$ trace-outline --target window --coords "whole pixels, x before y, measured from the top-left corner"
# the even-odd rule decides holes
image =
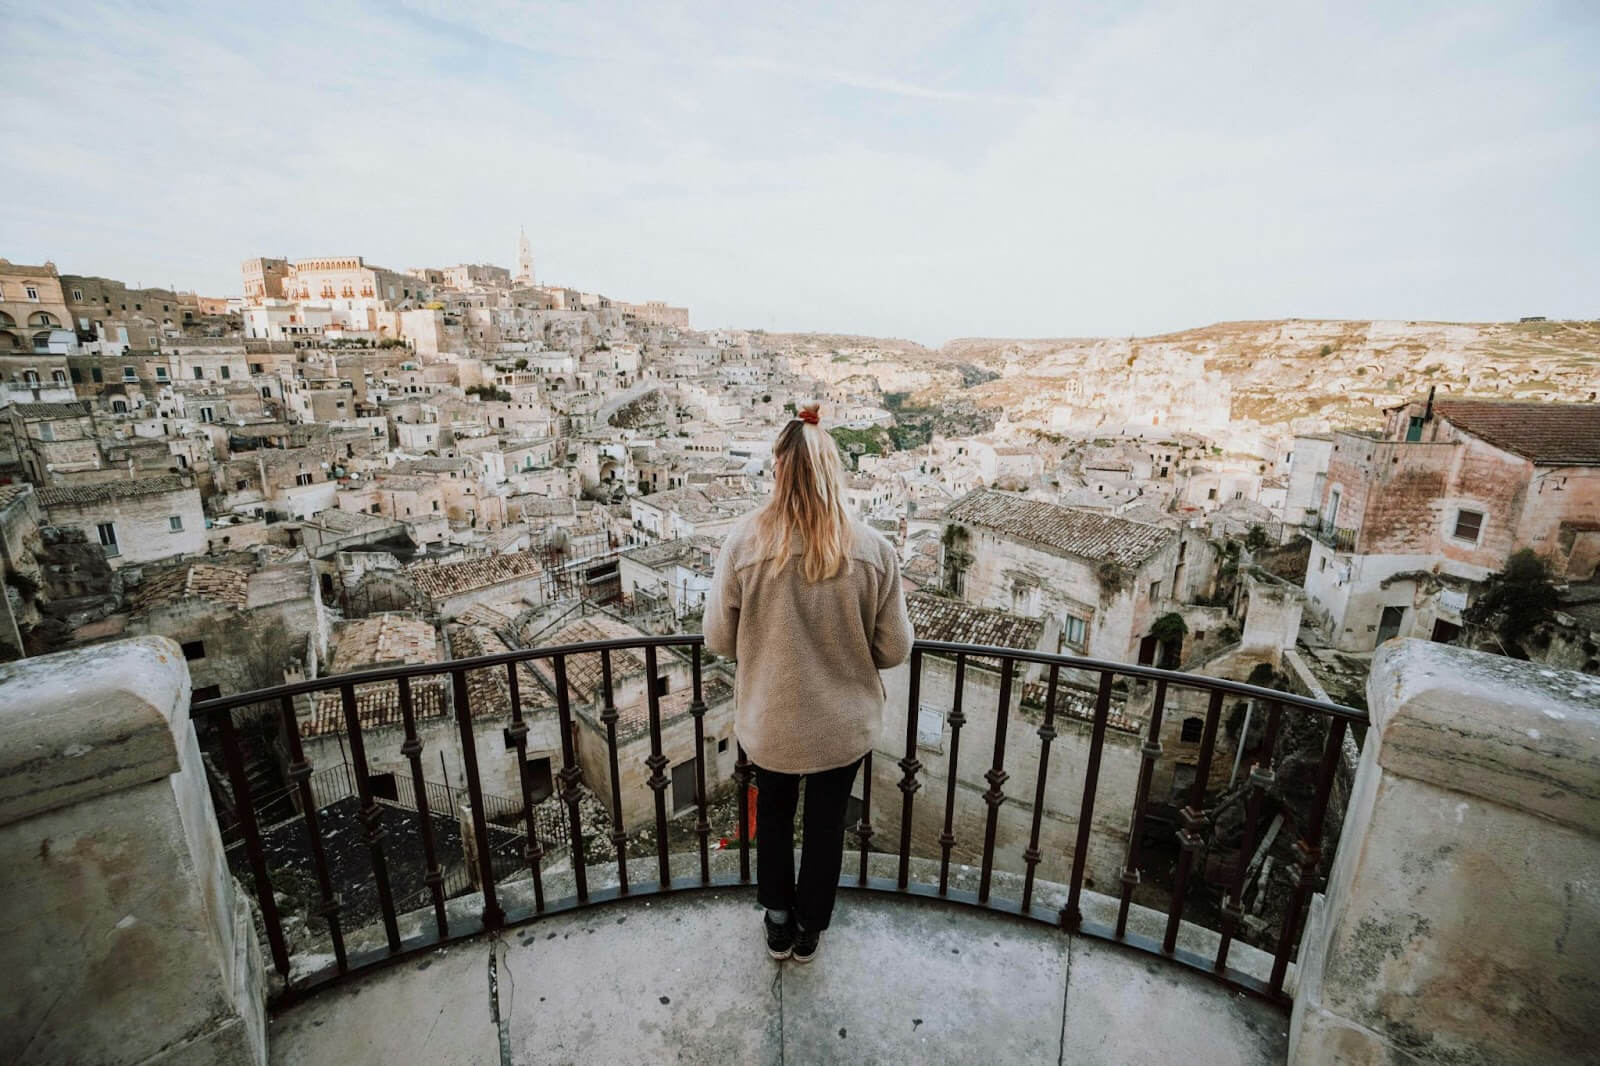
[[[717,742],[717,753],[725,753],[728,749],[728,742],[727,738],[720,738]]]
[[[133,381],[137,380],[137,372],[135,367],[131,366],[123,366],[123,381]]]
[[[231,376],[230,368],[224,365],[219,368],[220,380],[229,380]]]
[[[97,524],[97,531],[99,542],[107,556],[114,556],[118,554],[118,545],[114,523],[107,523]]]
[[[74,384],[82,383],[82,374],[80,368],[73,367],[69,370],[71,382]]]
[[[24,383],[31,387],[39,385],[40,381],[38,372],[30,369],[23,372]]]
[[[1212,488],[1208,490],[1207,500],[1215,500],[1217,497],[1217,488]]]
[[[253,374],[260,374],[264,373],[263,364],[257,363],[250,363],[250,372]]]
[[[220,698],[221,694],[220,685],[208,685],[192,689],[191,703],[196,703],[208,700]]]
[[[1466,509],[1459,509],[1457,513],[1452,536],[1458,539],[1477,543],[1481,534],[1484,516],[1482,512]]]
[[[1187,743],[1197,743],[1201,741],[1203,735],[1204,725],[1203,719],[1199,717],[1188,717],[1182,721],[1180,739]]]
[[[54,441],[53,424],[45,422],[39,425],[39,439],[48,442]]]
[[[101,367],[91,367],[91,379],[93,383],[103,383],[103,373]]]
[[[204,641],[196,641],[184,642],[181,646],[185,659],[191,661],[199,660],[205,658],[205,652]]]
[[[128,409],[127,402],[121,399],[115,399],[112,404],[112,410],[116,413],[126,413]]]
[[[177,532],[183,530],[183,524],[181,516],[172,514],[169,518],[169,532]]]
[[[665,696],[669,693],[670,685],[670,678],[666,675],[660,675],[655,678],[655,693],[658,697]]]
[[[156,378],[160,381],[168,381],[168,372],[166,368],[157,366],[155,369]]]
[[[1159,599],[1160,595],[1161,581],[1155,581],[1150,584],[1149,589],[1149,598],[1152,603]]]
[[[193,378],[197,380],[203,380],[204,376],[203,368],[199,366],[193,367]]]
[[[31,286],[25,286],[25,294],[27,299],[31,301],[36,301],[39,299],[37,287]]]
[[[1319,572],[1322,572],[1326,570],[1327,562],[1327,557],[1323,556],[1319,558]]]
[[[1061,637],[1062,644],[1082,649],[1085,645],[1086,637],[1087,623],[1085,619],[1070,615],[1064,616]]]
[[[203,423],[210,423],[214,421],[214,409],[210,407],[204,407],[200,409],[200,421]]]
[[[925,704],[921,704],[918,711],[917,726],[917,742],[919,746],[937,750],[941,750],[945,718],[943,711]]]
[[[432,510],[436,512],[439,511],[439,501],[435,500],[432,503]]]
[[[70,291],[74,302],[82,302],[84,298],[81,289],[75,288]]]
[[[312,474],[308,473],[301,473],[296,475],[296,486],[304,486],[312,484]]]

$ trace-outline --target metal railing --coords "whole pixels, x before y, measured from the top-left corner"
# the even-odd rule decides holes
[[[707,803],[701,635],[637,637],[514,651],[441,663],[417,664],[298,682],[197,703],[192,713],[215,721],[272,962],[285,983],[279,1002],[299,998],[347,975],[454,940],[534,920],[543,915],[636,896],[751,883],[749,786],[755,773],[741,746],[736,753],[738,872],[712,876]],[[841,876],[843,886],[949,900],[1133,946],[1285,1005],[1286,971],[1296,952],[1308,898],[1326,869],[1322,840],[1345,731],[1368,720],[1364,712],[1282,691],[1147,666],[1004,648],[919,640],[911,653],[899,807],[896,878],[868,876],[873,838],[873,754],[865,756],[860,820],[853,828],[858,868]],[[356,687],[393,682],[404,728],[402,751],[420,781],[423,751],[412,703],[412,679],[448,674],[471,814],[482,906],[468,920],[446,914],[446,884],[433,832],[428,789],[412,792],[413,817],[373,798]],[[660,686],[645,685],[653,828],[657,847],[653,884],[632,878],[627,854],[612,653],[643,651],[646,678],[656,678],[659,650],[687,648],[691,665],[697,870],[673,873]],[[334,965],[289,981],[290,958],[232,711],[267,702],[281,721],[319,899],[311,911],[325,922]],[[294,697],[327,689],[340,693],[364,841],[384,932],[384,949],[349,953],[319,822],[313,777],[294,710]],[[1246,858],[1272,838],[1263,832],[1275,779],[1274,753],[1291,717],[1300,736],[1312,721],[1317,753],[1308,809],[1292,812],[1295,832],[1292,889],[1272,946],[1271,974],[1264,980],[1229,964],[1230,947],[1242,935]],[[1225,876],[1217,951],[1205,957],[1178,945],[1179,933],[1216,812],[1206,801],[1226,696],[1255,700],[1265,709],[1264,764],[1249,765],[1240,850]],[[1169,691],[1204,692],[1207,706],[1194,775],[1178,815],[1177,858],[1162,938],[1145,937],[1128,928],[1134,888],[1140,881],[1141,844],[1155,820],[1148,814]],[[1117,683],[1123,679],[1153,682],[1113,923],[1085,919],[1082,896],[1102,758]],[[504,743],[516,752],[527,844],[519,874],[532,883],[532,904],[502,905],[485,811],[467,670],[505,669],[512,706]],[[1081,793],[1076,795],[1077,820],[1064,906],[1044,906],[1035,896],[1049,760],[1058,717],[1076,719],[1059,699],[1064,670],[1098,674]],[[516,665],[531,660],[550,661],[562,741],[556,800],[565,807],[572,896],[547,900],[541,861],[547,855],[536,820]],[[616,884],[590,890],[578,802],[583,771],[579,765],[567,663],[577,655],[598,655],[601,678],[600,714],[591,718],[605,732],[609,791]],[[938,884],[912,881],[912,823],[919,788],[919,695],[926,656],[954,664],[939,854],[915,857],[938,861]],[[962,729],[974,716],[963,706],[968,663],[999,675],[992,744],[982,796],[984,829],[976,892],[952,886],[951,866],[959,801],[975,790],[956,788]],[[996,863],[999,814],[1007,800],[1008,754],[1022,746],[1007,735],[1013,717],[1013,692],[1021,693],[1017,668],[1043,670],[1047,693],[1034,730],[1036,751],[1028,845],[1020,854],[1025,871],[1019,899],[996,896],[994,875],[1015,867]],[[420,842],[433,921],[403,941],[385,853],[409,821]]]
[[[1317,523],[1313,531],[1316,538],[1336,551],[1348,553],[1354,551],[1359,531],[1351,528],[1337,527],[1331,521],[1323,520]]]

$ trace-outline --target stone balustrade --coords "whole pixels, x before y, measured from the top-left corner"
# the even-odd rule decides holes
[[[1296,1066],[1416,1066],[1420,1064],[1540,1064],[1600,1061],[1600,678],[1415,640],[1387,642],[1375,657],[1368,688],[1371,718],[1335,864],[1324,896],[1315,899],[1302,947],[1292,1024],[1290,1062]]]
[[[190,682],[182,652],[167,638],[147,637],[8,664],[0,669],[0,966],[9,978],[0,1003],[0,1061],[21,1064],[262,1064],[266,1061],[263,969],[249,905],[227,870],[198,745],[189,721]]]

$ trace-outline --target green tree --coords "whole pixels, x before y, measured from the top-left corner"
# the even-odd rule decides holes
[[[1526,645],[1540,626],[1550,620],[1557,606],[1558,600],[1547,562],[1530,549],[1523,549],[1511,555],[1503,569],[1488,578],[1481,593],[1463,615],[1468,622],[1493,628],[1509,654],[1519,658],[1527,658]]]

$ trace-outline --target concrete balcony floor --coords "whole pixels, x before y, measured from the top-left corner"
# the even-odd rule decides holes
[[[775,962],[766,955],[753,887],[620,901],[552,916],[498,935],[463,941],[350,981],[285,1011],[269,1025],[271,1063],[601,1064],[1054,1063],[1111,1066],[1194,1064],[1240,1066],[1285,1062],[1287,1013],[1174,964],[1108,943],[953,904],[842,890],[835,918],[813,963]]]

